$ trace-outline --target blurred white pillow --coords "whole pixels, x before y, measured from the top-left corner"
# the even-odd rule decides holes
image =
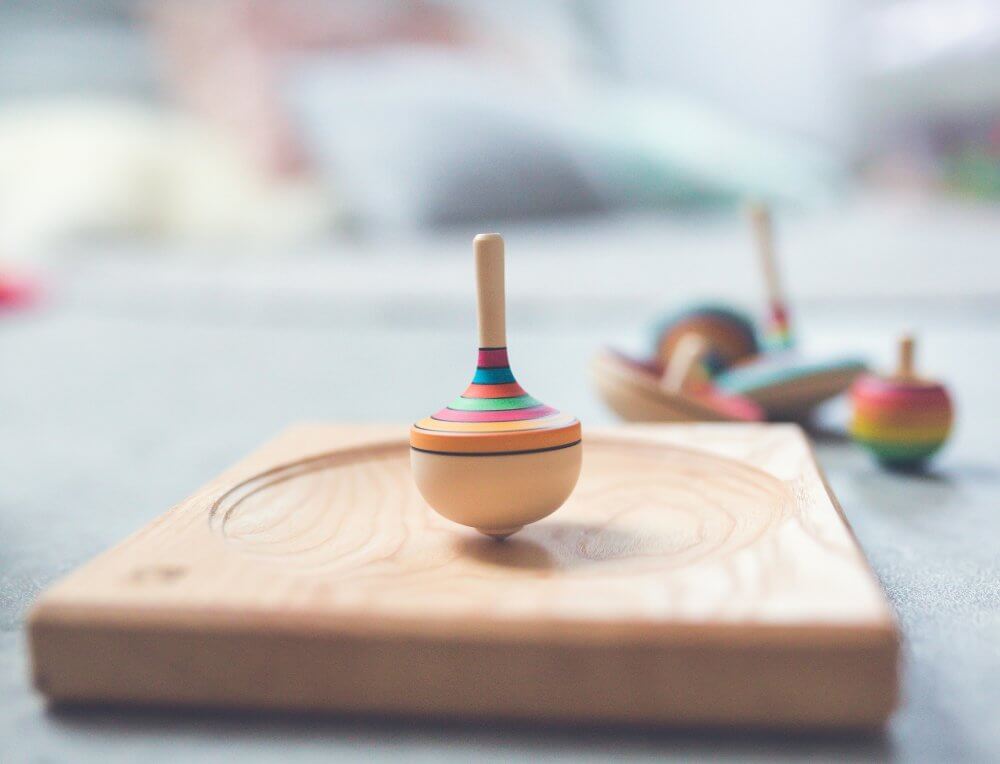
[[[639,207],[667,208],[732,202],[747,196],[773,201],[808,202],[829,194],[843,178],[843,166],[834,155],[810,143],[752,128],[684,98],[661,91],[653,93],[588,79],[556,84],[506,63],[459,49],[385,48],[347,53],[330,53],[300,58],[290,66],[289,105],[310,156],[360,222],[378,228],[462,222],[487,226],[510,219]]]
[[[585,149],[543,102],[544,95],[503,68],[464,52],[421,48],[381,49],[375,52],[326,54],[300,59],[290,69],[289,104],[303,134],[307,150],[359,219],[374,226],[412,226],[475,221],[484,224],[497,220],[595,211],[607,207],[587,169]]]
[[[202,124],[165,110],[114,100],[65,98],[9,105],[0,111],[0,256],[10,258],[26,257],[83,238],[134,237],[141,236],[180,240],[222,239],[245,246],[285,243],[324,232],[330,227],[334,208],[319,186],[305,178],[278,182],[265,176],[232,144]]]

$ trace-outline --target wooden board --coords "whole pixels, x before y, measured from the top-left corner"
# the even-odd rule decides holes
[[[29,636],[36,686],[55,702],[104,702],[581,722],[819,728],[874,727],[885,721],[896,701],[897,634],[890,611],[814,461],[805,436],[793,425],[642,425],[584,433],[584,470],[572,499],[555,514],[501,543],[443,519],[426,507],[410,480],[404,427],[308,425],[291,429],[116,547],[44,592],[29,617]]]

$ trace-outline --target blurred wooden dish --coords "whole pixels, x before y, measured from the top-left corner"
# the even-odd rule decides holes
[[[611,348],[605,348],[598,352],[591,364],[591,377],[602,399],[612,410],[626,421],[641,422],[708,422],[759,421],[764,418],[763,411],[751,401],[731,396],[713,394],[693,395],[682,390],[670,389],[663,384],[663,372],[653,361],[645,362],[633,359]]]

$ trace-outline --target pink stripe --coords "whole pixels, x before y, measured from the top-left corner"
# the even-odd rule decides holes
[[[499,349],[479,349],[478,356],[477,367],[482,368],[501,368],[510,366],[506,347]]]
[[[465,398],[485,398],[518,397],[526,394],[526,391],[516,382],[510,383],[492,384],[483,384],[471,383],[462,395]]]
[[[535,419],[550,415],[558,412],[550,406],[541,405],[530,408],[501,411],[460,411],[445,408],[434,414],[432,418],[442,421],[463,422],[492,422],[515,421]]]

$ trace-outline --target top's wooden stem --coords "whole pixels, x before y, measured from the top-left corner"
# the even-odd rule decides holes
[[[660,380],[662,388],[671,393],[681,393],[688,390],[695,378],[695,374],[707,351],[707,344],[703,336],[695,333],[687,333],[682,336],[671,354],[670,360]]]
[[[901,379],[911,379],[915,377],[915,341],[912,335],[908,334],[901,337],[899,342],[898,357],[898,364],[896,372],[896,376]]]
[[[784,300],[778,275],[775,259],[772,221],[769,209],[761,203],[752,203],[747,206],[747,211],[753,228],[757,251],[764,277],[767,297],[771,306],[784,307]]]
[[[474,240],[474,250],[476,265],[478,309],[479,347],[506,347],[505,310],[504,242],[501,236],[495,233],[478,234]]]

